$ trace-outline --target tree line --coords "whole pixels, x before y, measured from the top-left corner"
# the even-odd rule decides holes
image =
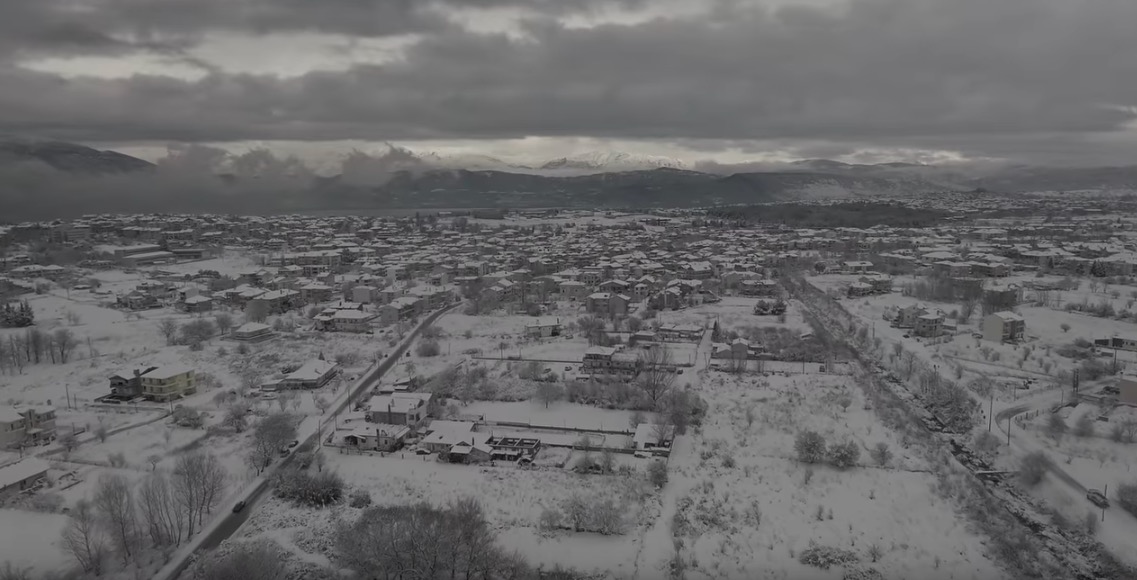
[[[26,366],[49,362],[53,364],[65,364],[72,359],[78,341],[70,329],[61,328],[49,333],[38,328],[29,328],[22,334],[10,334],[6,340],[0,339],[0,373],[11,374],[22,374]]]
[[[92,499],[80,499],[68,514],[68,521],[62,533],[61,546],[85,573],[99,575],[108,569],[112,557],[120,558],[123,568],[135,563],[146,545],[162,550],[172,549],[186,541],[202,528],[207,515],[212,513],[223,498],[228,483],[228,472],[215,456],[205,452],[195,452],[179,456],[171,470],[155,469],[135,486],[122,474],[104,474],[99,480]]]

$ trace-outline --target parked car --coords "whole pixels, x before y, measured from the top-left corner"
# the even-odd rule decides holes
[[[246,506],[246,502],[242,500],[242,501],[237,502],[233,508],[233,513],[238,513],[242,511]]]
[[[293,448],[299,445],[299,441],[297,440],[292,440],[288,445],[289,448]]]
[[[283,457],[288,455],[290,451],[290,447],[285,447],[280,449],[280,453],[279,454]]]
[[[1109,508],[1110,503],[1104,494],[1100,490],[1092,489],[1087,492],[1087,499],[1095,505],[1101,508]]]

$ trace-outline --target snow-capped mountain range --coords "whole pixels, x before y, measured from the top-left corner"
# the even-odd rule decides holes
[[[342,158],[342,163],[345,168],[351,165],[367,165],[374,169],[390,171],[419,171],[435,169],[482,171],[499,171],[550,176],[566,176],[602,173],[650,170],[663,168],[685,170],[694,169],[690,163],[674,158],[609,151],[590,151],[550,160],[541,160],[533,162],[512,162],[488,155],[471,153],[457,153],[419,152],[388,143],[383,149],[367,151],[355,151]],[[317,173],[334,173],[340,170],[341,161],[329,161],[326,168],[317,169]]]

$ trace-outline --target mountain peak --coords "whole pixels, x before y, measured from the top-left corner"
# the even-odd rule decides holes
[[[5,136],[0,141],[0,162],[19,163],[42,163],[54,169],[68,172],[100,174],[109,173],[122,173],[152,168],[153,164],[143,160],[113,151],[105,151],[67,142],[35,140],[30,138]]]
[[[648,170],[661,168],[680,169],[689,169],[688,164],[680,160],[661,156],[637,155],[624,152],[612,151],[592,151],[552,160],[541,165],[539,169],[552,170],[560,170],[565,169],[576,170],[625,171]]]

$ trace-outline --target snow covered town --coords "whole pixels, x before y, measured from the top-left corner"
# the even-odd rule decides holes
[[[757,211],[434,211],[395,216],[92,215],[73,220],[0,226],[0,578],[218,578],[218,562],[239,563],[248,578],[410,578],[441,578],[439,558],[460,558],[468,578],[784,578],[850,579],[1135,578],[1137,554],[1137,230],[1131,201],[1101,198],[1006,200],[963,196],[896,203],[807,204],[774,220]]]

